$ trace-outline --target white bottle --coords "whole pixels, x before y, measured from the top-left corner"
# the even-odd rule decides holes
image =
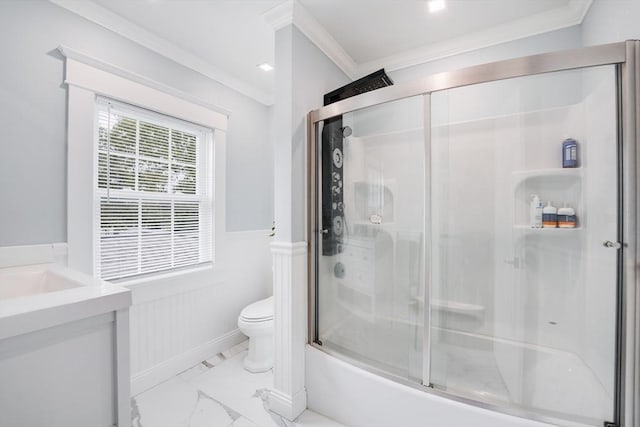
[[[542,228],[542,222],[543,206],[541,201],[538,196],[539,195],[533,194],[530,209],[530,224],[531,228]]]
[[[543,228],[557,228],[558,224],[557,215],[557,208],[551,205],[551,201],[549,201],[547,205],[543,209],[542,213],[543,221]]]

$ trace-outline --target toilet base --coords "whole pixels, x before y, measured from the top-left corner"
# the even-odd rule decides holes
[[[246,370],[252,373],[259,373],[268,371],[272,369],[273,365],[273,360],[266,362],[268,363],[262,362],[257,362],[250,360],[247,354],[244,360],[243,365]]]
[[[256,323],[249,323],[239,320],[239,326],[241,331],[249,337],[249,345],[248,352],[243,362],[244,368],[248,371],[254,373],[264,372],[273,368],[274,352],[273,320]]]

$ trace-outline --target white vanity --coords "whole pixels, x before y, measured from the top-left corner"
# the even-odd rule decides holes
[[[129,307],[131,303],[131,292],[127,289],[51,263],[0,269],[0,424],[13,427],[130,427],[129,359]]]

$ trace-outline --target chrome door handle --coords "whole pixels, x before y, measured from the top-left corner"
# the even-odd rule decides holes
[[[322,234],[328,234],[329,232],[329,230],[327,229],[323,229],[319,232]]]
[[[623,245],[619,242],[615,242],[609,241],[608,240],[603,242],[603,246],[609,248],[616,249],[620,249],[622,246]]]

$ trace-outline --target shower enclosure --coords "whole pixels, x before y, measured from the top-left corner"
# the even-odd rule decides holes
[[[638,426],[638,384],[636,271],[636,146],[638,139],[638,81],[639,41],[620,43],[528,57],[427,76],[418,81],[377,90],[310,112],[309,121],[310,344],[328,353],[386,377],[423,390],[490,409],[560,425]],[[574,209],[578,220],[574,228],[531,227],[531,205],[534,194],[547,204]],[[570,137],[578,141],[578,168],[563,168],[562,141]],[[332,125],[341,116],[341,128]]]

